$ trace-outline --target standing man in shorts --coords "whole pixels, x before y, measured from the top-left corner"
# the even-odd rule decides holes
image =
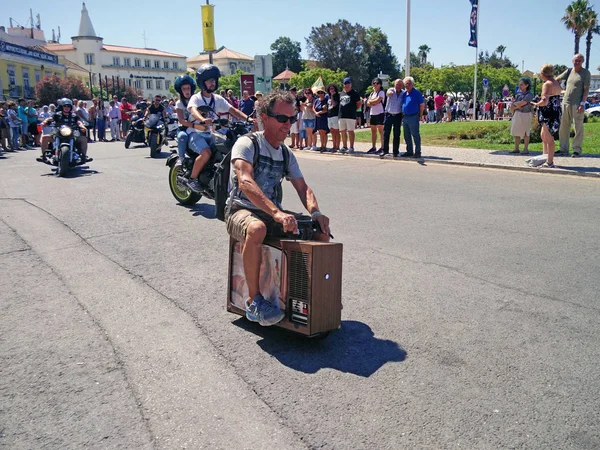
[[[339,127],[342,136],[343,146],[340,152],[344,153],[347,151],[350,153],[354,153],[354,145],[357,110],[362,104],[361,98],[357,92],[352,89],[352,79],[348,77],[343,80],[344,87],[340,95],[340,104]],[[350,147],[347,147],[348,139],[349,134]]]
[[[311,215],[312,219],[318,222],[322,231],[315,233],[314,240],[325,242],[329,241],[329,219],[321,213],[314,193],[306,183],[294,154],[283,145],[291,126],[297,119],[295,104],[296,100],[289,92],[274,90],[259,102],[258,111],[264,125],[264,132],[256,132],[257,147],[248,136],[241,136],[233,146],[231,160],[230,196],[226,208],[226,224],[228,233],[239,242],[243,243],[242,257],[249,297],[246,301],[246,317],[265,326],[274,325],[284,318],[277,301],[272,303],[260,293],[259,278],[262,259],[262,243],[266,237],[289,237],[288,233],[296,233],[298,229],[298,220],[302,215],[283,210],[281,203],[283,178],[290,180],[304,206]],[[260,153],[257,164],[253,167],[257,149]],[[287,159],[287,168],[283,165]]]

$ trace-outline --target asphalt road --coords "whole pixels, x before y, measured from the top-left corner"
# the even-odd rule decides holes
[[[308,342],[273,328],[265,329],[225,312],[228,238],[210,203],[203,200],[193,208],[177,206],[168,189],[165,159],[151,160],[145,148],[125,150],[119,143],[89,145],[94,162],[65,180],[51,176],[50,167],[35,162],[36,150],[0,157],[0,448],[277,448],[369,449],[376,448],[524,448],[600,448],[600,330],[598,326],[600,311],[600,182],[593,179],[307,154],[298,155],[304,175],[332,223],[332,234],[344,244],[343,327],[323,341]],[[288,183],[285,207],[301,209]]]

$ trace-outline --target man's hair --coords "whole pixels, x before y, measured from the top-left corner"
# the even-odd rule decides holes
[[[582,62],[585,62],[585,56],[580,53],[578,53],[574,55],[572,59],[574,60],[575,59],[579,57],[582,59]]]
[[[404,77],[403,83],[406,83],[406,81],[410,81],[414,86],[414,78],[410,76],[405,78]]]
[[[280,102],[287,103],[295,107],[296,101],[295,97],[290,93],[286,91],[278,90],[272,90],[268,95],[264,96],[258,101],[257,110],[258,114],[263,114],[270,115],[274,113],[275,103]]]

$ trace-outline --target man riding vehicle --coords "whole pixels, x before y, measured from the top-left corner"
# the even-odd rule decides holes
[[[278,90],[272,92],[259,102],[257,111],[264,125],[264,131],[255,133],[256,147],[260,153],[259,158],[255,159],[255,144],[249,136],[241,136],[233,146],[231,160],[230,194],[226,209],[226,224],[228,233],[239,242],[244,244],[242,252],[244,270],[250,297],[246,301],[246,317],[265,326],[276,324],[283,319],[284,315],[277,304],[273,304],[264,298],[260,291],[259,278],[262,256],[261,245],[266,237],[289,237],[289,233],[296,233],[298,229],[298,219],[312,219],[318,222],[321,231],[314,234],[313,239],[324,242],[329,241],[329,219],[321,213],[314,193],[306,183],[295,157],[283,143],[293,123],[297,120],[296,99],[290,93]],[[304,206],[311,215],[310,217],[283,210],[281,204],[281,185],[284,177],[290,180]]]
[[[80,128],[80,135],[75,140],[75,146],[81,155],[81,162],[88,162],[92,161],[92,158],[87,158],[87,151],[88,141],[86,135],[87,130],[77,116],[73,111],[73,101],[67,98],[62,98],[58,103],[57,112],[50,118],[48,118],[42,122],[42,127],[46,126],[49,122],[54,121],[56,129],[59,129],[61,125],[66,125],[72,128]],[[42,157],[37,159],[39,161],[45,162],[44,148],[42,148]]]
[[[218,89],[218,83],[220,76],[220,70],[213,64],[203,64],[198,70],[196,76],[196,82],[201,91],[190,98],[187,109],[191,114],[190,118],[193,122],[193,127],[186,129],[189,136],[189,148],[197,154],[190,178],[186,185],[194,192],[200,192],[201,188],[198,177],[204,166],[209,160],[211,156],[211,138],[212,122],[218,118],[217,114],[228,113],[241,120],[248,120],[248,116],[232,106],[221,96],[213,93]],[[202,114],[198,108],[202,106],[209,106],[213,111]]]

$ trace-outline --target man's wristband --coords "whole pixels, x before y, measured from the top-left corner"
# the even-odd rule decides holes
[[[311,219],[315,221],[318,216],[322,216],[323,214],[319,211],[313,211],[315,212],[311,213]]]

